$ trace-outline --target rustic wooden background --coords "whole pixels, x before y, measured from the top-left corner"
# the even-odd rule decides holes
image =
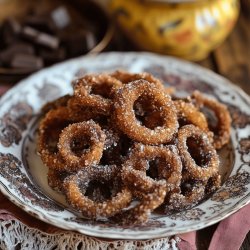
[[[223,44],[219,47],[205,60],[199,63],[202,65],[209,68],[218,73],[226,77],[239,86],[246,92],[250,95],[250,0],[242,0],[241,12],[240,17],[238,21],[234,30]]]

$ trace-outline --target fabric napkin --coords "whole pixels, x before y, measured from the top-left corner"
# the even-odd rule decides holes
[[[247,234],[250,230],[250,204],[247,205],[229,217],[220,222],[217,228],[214,233],[211,241],[209,246],[209,250],[235,250],[239,249],[243,242]],[[193,250],[197,249],[195,244],[196,238],[196,232],[191,232],[184,234],[178,236],[183,240],[178,243],[178,247],[182,250]]]
[[[11,86],[9,85],[1,85],[0,83],[0,98],[2,94],[3,95]]]

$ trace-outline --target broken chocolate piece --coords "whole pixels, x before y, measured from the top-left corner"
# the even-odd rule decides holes
[[[37,70],[42,68],[43,66],[43,60],[39,57],[33,55],[25,54],[16,54],[13,58],[11,62],[10,66],[14,68],[23,68],[31,70]]]
[[[56,28],[53,21],[49,16],[43,15],[45,16],[39,16],[33,15],[25,18],[24,23],[23,21],[24,26],[28,26],[40,31],[40,32],[44,32],[50,34],[52,34],[56,32],[57,26]]]
[[[60,35],[62,43],[65,47],[67,51],[69,57],[72,57],[86,53],[90,50],[96,45],[96,41],[95,36],[91,32],[84,30],[81,28],[77,29],[72,29],[65,31],[62,33]]]
[[[6,20],[5,20],[2,25],[2,32],[1,30],[2,36],[2,41],[5,46],[14,43],[17,38],[17,37],[21,31],[21,26],[15,19],[11,18],[10,18]]]
[[[39,45],[42,45],[49,48],[53,49],[57,49],[59,46],[59,39],[55,36],[42,32],[39,31],[29,26],[25,26],[22,31],[23,36],[32,42]]]
[[[10,46],[6,49],[1,52],[0,53],[0,61],[1,61],[3,65],[8,66],[10,65],[10,63],[15,55],[18,54],[27,54],[31,55],[35,52],[33,47],[29,44],[25,43],[17,43]]]
[[[62,61],[66,58],[66,52],[64,48],[62,47],[58,48],[60,49],[54,50],[50,50],[45,48],[41,48],[39,51],[39,54],[43,59],[45,63],[46,64],[50,65],[51,64]]]
[[[67,59],[85,54],[92,50],[103,37],[107,28],[106,18],[102,18],[103,13],[96,11],[96,7],[91,4],[76,5],[72,3],[73,6],[63,5],[58,2],[48,7],[35,4],[22,16],[12,17],[5,19],[0,25],[0,69],[1,67],[0,78],[3,72],[7,72],[12,76],[17,72],[19,77],[41,68]],[[79,13],[76,12],[79,8]]]

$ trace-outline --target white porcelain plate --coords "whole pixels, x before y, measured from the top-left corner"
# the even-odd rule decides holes
[[[2,97],[0,101],[0,190],[14,203],[30,214],[50,224],[66,229],[78,231],[87,235],[116,239],[148,239],[172,235],[200,229],[217,222],[228,216],[248,203],[250,199],[249,189],[250,185],[250,97],[234,86],[227,80],[208,70],[192,64],[169,57],[165,57],[147,53],[105,53],[97,56],[89,56],[76,59],[45,69],[24,80]],[[233,120],[232,125],[231,142],[219,152],[221,160],[220,171],[223,177],[224,183],[222,187],[208,199],[191,209],[168,216],[157,214],[153,214],[148,222],[141,226],[119,226],[108,221],[100,221],[96,222],[81,218],[69,210],[63,196],[55,192],[48,186],[46,176],[47,170],[36,153],[36,134],[40,109],[47,102],[72,91],[71,82],[74,77],[90,72],[109,72],[118,69],[122,69],[134,72],[147,71],[162,79],[166,85],[174,86],[179,94],[186,94],[196,89],[202,92],[215,97],[228,106]]]

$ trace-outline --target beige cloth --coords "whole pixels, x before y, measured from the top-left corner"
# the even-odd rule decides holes
[[[128,240],[108,240],[86,236],[75,232],[63,230],[38,220],[32,217],[9,201],[0,193],[0,250],[13,250],[17,249],[28,250],[34,250],[39,249],[43,250],[54,249],[66,250],[74,249],[78,250],[82,249],[91,250],[104,250],[108,249],[113,250],[142,250],[161,249],[167,250],[169,249],[178,250],[177,243],[180,239],[177,237],[168,237],[159,239],[142,241]]]

